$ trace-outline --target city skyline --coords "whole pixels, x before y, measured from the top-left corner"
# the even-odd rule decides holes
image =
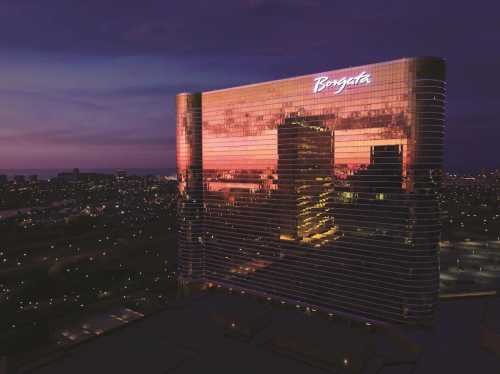
[[[77,5],[59,1],[44,7],[31,0],[22,2],[7,0],[0,5],[0,30],[4,36],[0,44],[0,169],[36,168],[154,168],[175,166],[175,127],[174,94],[181,90],[202,91],[294,76],[414,55],[437,55],[446,58],[448,66],[447,132],[445,138],[445,169],[462,171],[498,167],[500,159],[491,152],[499,135],[496,119],[500,113],[497,104],[500,78],[493,70],[500,60],[500,52],[492,47],[499,38],[495,28],[496,4],[477,4],[473,9],[453,2],[453,13],[449,9],[451,3],[397,2],[353,6],[320,1],[222,1],[215,5],[202,2],[187,5],[150,1],[140,7],[134,1],[106,2],[89,1]]]

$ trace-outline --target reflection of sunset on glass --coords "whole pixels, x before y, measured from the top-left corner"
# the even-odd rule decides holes
[[[275,168],[277,156],[277,134],[275,130],[283,119],[295,113],[303,115],[313,115],[329,113],[335,113],[335,117],[328,121],[328,125],[335,131],[335,156],[338,164],[367,165],[370,159],[370,146],[378,144],[403,144],[409,124],[401,121],[410,115],[405,100],[392,102],[390,107],[375,94],[382,86],[385,74],[382,67],[378,67],[374,89],[366,91],[368,87],[347,86],[340,96],[335,91],[313,94],[310,90],[314,80],[312,76],[282,80],[271,84],[267,83],[239,88],[236,95],[234,89],[214,91],[203,94],[203,105],[209,110],[203,110],[203,168],[207,170],[212,169],[252,169]],[[372,118],[381,124],[381,128],[371,127],[368,131],[349,129],[350,133],[343,130],[353,118],[354,113],[368,121]],[[391,86],[391,95],[407,96],[407,86],[399,82]],[[391,70],[391,78],[399,76],[404,82],[404,70]],[[337,111],[336,107],[345,105],[346,100],[349,100],[350,112]],[[304,97],[310,97],[306,110]],[[343,74],[353,74],[348,68]],[[387,137],[395,138],[391,143]],[[349,136],[354,140],[349,144]],[[353,89],[356,94],[352,95]]]
[[[346,311],[398,322],[415,323],[432,319],[436,305],[437,285],[437,249],[439,233],[439,215],[437,193],[441,178],[444,116],[444,62],[437,58],[415,58],[321,73],[320,77],[346,77],[319,80],[317,74],[195,94],[181,94],[177,98],[178,174],[182,214],[180,248],[183,279],[206,279],[216,284],[239,288],[262,295],[274,295],[321,308]],[[418,295],[411,295],[411,288],[419,288]],[[357,76],[362,84],[354,84]]]
[[[204,131],[203,142],[203,167],[206,169],[258,169],[275,168],[277,156],[276,130],[270,129],[266,129],[259,135],[253,135],[245,137],[231,136],[222,136],[215,138],[211,137],[210,131]]]

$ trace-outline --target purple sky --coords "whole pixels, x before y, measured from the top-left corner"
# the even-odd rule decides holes
[[[472,2],[426,0],[412,1],[254,0],[193,1],[136,0],[0,0],[0,168],[59,168],[172,167],[175,163],[174,97],[176,92],[203,90],[309,73],[409,56],[434,55],[445,57],[448,63],[448,98],[446,146],[446,166],[453,169],[467,169],[479,167],[500,167],[499,139],[500,97],[500,24],[498,20],[500,5],[493,1],[480,0]]]

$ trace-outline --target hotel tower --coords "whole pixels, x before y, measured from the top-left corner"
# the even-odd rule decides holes
[[[179,280],[184,287],[222,286],[277,300],[368,320],[381,320],[395,323],[426,324],[433,320],[438,299],[438,244],[440,233],[438,196],[442,171],[445,92],[445,63],[440,57],[403,58],[403,59],[200,93],[182,93],[177,96],[177,170],[180,194],[178,211],[179,233]]]

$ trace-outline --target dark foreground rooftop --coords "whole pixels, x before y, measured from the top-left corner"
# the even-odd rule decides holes
[[[115,373],[162,373],[302,373],[412,373],[422,374],[437,373],[500,373],[500,357],[482,347],[480,324],[486,314],[491,319],[493,328],[497,328],[500,315],[493,310],[499,304],[497,299],[472,299],[441,302],[438,320],[434,328],[423,329],[376,326],[359,323],[352,323],[337,317],[319,316],[313,311],[295,310],[296,306],[274,305],[265,301],[258,301],[246,295],[217,293],[192,298],[173,306],[168,310],[133,323],[127,327],[85,343],[68,351],[60,358],[29,370],[30,373],[44,374]],[[485,305],[490,306],[485,314]]]

